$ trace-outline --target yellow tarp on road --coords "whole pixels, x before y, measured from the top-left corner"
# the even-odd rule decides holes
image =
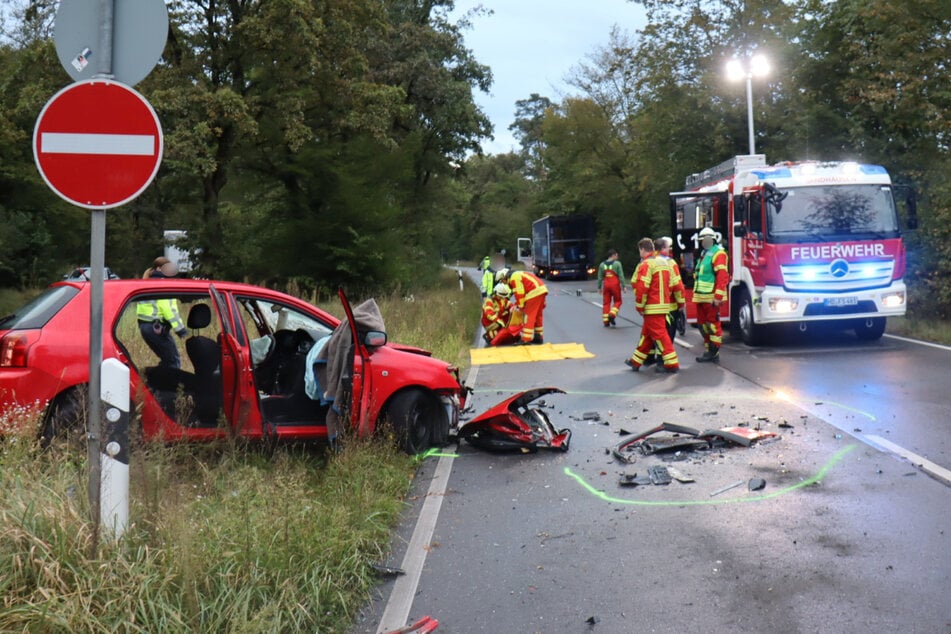
[[[479,365],[543,361],[585,358],[593,358],[595,355],[585,350],[583,344],[577,343],[563,343],[561,344],[547,344],[512,346],[506,346],[470,349],[470,359],[472,365]]]

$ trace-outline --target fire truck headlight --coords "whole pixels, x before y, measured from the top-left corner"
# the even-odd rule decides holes
[[[798,306],[798,299],[790,298],[775,297],[769,299],[769,307],[772,312],[781,313],[788,313],[796,310]]]
[[[886,294],[882,296],[882,305],[890,308],[899,307],[905,304],[905,292],[898,292]]]

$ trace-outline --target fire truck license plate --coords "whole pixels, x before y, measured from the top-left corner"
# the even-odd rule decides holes
[[[858,298],[855,296],[849,296],[845,297],[841,297],[827,298],[825,302],[827,306],[833,307],[850,306],[858,304]]]

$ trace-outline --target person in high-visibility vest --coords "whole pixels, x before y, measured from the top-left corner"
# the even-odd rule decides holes
[[[618,252],[610,248],[607,259],[598,266],[598,290],[602,292],[603,306],[602,322],[604,327],[616,326],[616,318],[622,304],[622,285],[621,280],[625,277],[622,265],[618,258]]]
[[[187,334],[187,329],[179,311],[177,300],[173,298],[161,298],[138,302],[136,311],[140,332],[145,342],[159,358],[159,366],[174,368],[181,368],[181,359],[177,345],[171,335],[172,331],[183,339]],[[177,265],[161,255],[153,261],[153,266],[144,273],[143,279],[173,277],[178,273]]]
[[[485,256],[477,269],[483,271],[480,284],[480,290],[483,298],[487,298],[491,296],[495,283],[495,271],[491,265],[491,257]]]
[[[684,305],[684,287],[681,279],[672,266],[669,259],[657,256],[654,249],[654,242],[649,238],[644,238],[637,244],[642,259],[632,280],[635,294],[635,306],[643,318],[642,332],[637,346],[631,357],[624,363],[637,372],[654,348],[656,341],[661,343],[663,365],[657,365],[657,372],[677,373],[679,369],[679,361],[667,329],[666,319],[668,314]]]
[[[727,252],[718,243],[716,233],[711,227],[705,227],[698,233],[703,251],[695,272],[693,301],[696,305],[697,323],[704,339],[705,353],[695,358],[697,362],[719,362],[719,351],[722,344],[722,327],[719,314],[721,305],[726,299],[726,292],[729,279]]]
[[[541,279],[531,273],[524,271],[511,272],[509,268],[502,268],[496,275],[496,280],[500,282],[507,282],[513,293],[515,306],[521,311],[523,320],[519,344],[540,344],[544,342],[543,323],[548,289]]]

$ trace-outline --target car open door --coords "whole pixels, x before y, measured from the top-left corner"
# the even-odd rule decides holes
[[[368,370],[367,351],[359,337],[351,306],[342,288],[338,288],[338,296],[343,306],[350,331],[352,344],[350,354],[351,362],[348,366],[351,370],[349,377],[345,374],[342,381],[345,389],[345,398],[338,398],[337,403],[346,404],[347,410],[340,412],[341,418],[350,422],[360,436],[370,432],[375,421],[368,421],[370,387],[369,383],[370,379]]]
[[[235,434],[248,437],[257,437],[263,434],[256,411],[255,385],[247,346],[241,345],[233,319],[225,298],[212,284],[210,290],[221,324],[220,343],[221,353],[222,403],[225,414]]]

